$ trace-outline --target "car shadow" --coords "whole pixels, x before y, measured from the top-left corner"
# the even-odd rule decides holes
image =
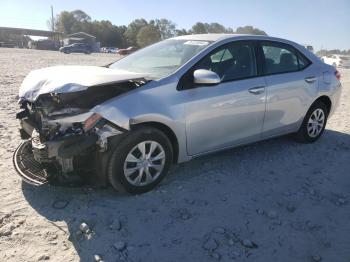
[[[95,189],[87,186],[71,188],[49,186],[35,187],[22,183],[24,197],[33,208],[57,228],[57,232],[61,232],[67,236],[81,261],[92,261],[94,254],[101,254],[105,262],[120,259],[131,261],[206,261],[210,259],[201,247],[201,238],[216,225],[233,226],[238,227],[241,234],[247,234],[262,239],[265,234],[255,213],[256,207],[270,206],[281,198],[282,193],[298,191],[305,182],[325,179],[326,174],[338,174],[331,177],[334,188],[333,191],[343,191],[344,177],[349,168],[350,142],[350,134],[326,130],[322,138],[314,144],[298,144],[288,137],[281,137],[205,156],[173,167],[169,175],[155,191],[136,196],[122,195],[110,189]],[[275,253],[275,257],[282,259],[291,251],[284,247],[280,247]],[[91,235],[81,234],[79,228],[83,221],[93,230]],[[271,251],[276,250],[276,243],[267,243],[256,252]],[[302,240],[294,249],[302,255],[308,253]],[[254,235],[247,228],[246,222],[249,217],[250,224],[257,224]],[[120,241],[126,242],[127,248],[118,250],[114,244]],[[115,224],[116,218],[121,226],[116,228],[109,226]],[[290,228],[283,229],[288,237]]]

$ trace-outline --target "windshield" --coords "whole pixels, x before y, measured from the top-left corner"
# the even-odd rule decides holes
[[[157,79],[165,77],[173,73],[181,66],[211,43],[208,41],[170,40],[166,40],[140,50],[110,65],[109,68],[129,71],[139,73],[146,73],[150,78]]]

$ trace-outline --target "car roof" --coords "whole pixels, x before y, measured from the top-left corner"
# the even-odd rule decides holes
[[[321,60],[314,54],[308,50],[303,46],[295,42],[288,40],[280,38],[263,35],[240,34],[214,34],[208,33],[210,34],[201,34],[185,35],[172,38],[171,39],[177,40],[200,41],[207,41],[215,43],[231,41],[238,40],[255,40],[270,41],[274,41],[291,45],[295,47],[305,55],[311,60],[316,63]]]
[[[174,39],[181,40],[192,40],[207,41],[211,41],[215,42],[221,40],[233,37],[242,36],[242,34],[218,34],[210,33],[208,34],[202,34],[184,35],[172,38]]]
[[[269,36],[265,35],[261,35],[241,34],[214,34],[210,33],[208,34],[201,34],[185,35],[172,38],[170,39],[181,40],[203,41],[217,42],[221,42],[220,41],[229,39],[236,40],[266,40],[282,42],[286,43],[295,44],[294,42],[284,39]]]

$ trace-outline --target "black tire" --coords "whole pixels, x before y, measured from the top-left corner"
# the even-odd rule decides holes
[[[109,158],[107,168],[107,173],[108,179],[113,188],[120,192],[127,192],[133,194],[138,194],[148,192],[158,185],[168,172],[173,160],[173,151],[171,143],[166,135],[161,131],[152,127],[139,127],[132,131],[121,141],[114,145],[114,146],[109,153]],[[124,173],[124,163],[126,158],[129,153],[135,146],[144,141],[154,141],[160,144],[164,150],[165,154],[165,161],[163,169],[156,179],[151,183],[147,185],[137,186],[132,184],[126,179],[126,175]]]
[[[320,138],[323,133],[327,123],[328,113],[329,113],[327,107],[323,102],[319,101],[315,101],[310,108],[307,113],[300,128],[296,134],[296,137],[297,141],[304,143],[312,143],[316,141]],[[321,131],[315,136],[314,137],[309,134],[308,129],[308,123],[313,113],[319,109],[320,111],[321,109],[324,114],[324,122]]]

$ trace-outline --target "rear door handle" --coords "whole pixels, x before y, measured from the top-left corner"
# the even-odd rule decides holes
[[[265,86],[258,86],[256,87],[255,87],[248,89],[249,93],[254,94],[256,95],[261,94],[265,92]]]
[[[307,77],[305,78],[305,82],[310,84],[313,83],[317,80],[315,76],[309,76],[311,77]]]

